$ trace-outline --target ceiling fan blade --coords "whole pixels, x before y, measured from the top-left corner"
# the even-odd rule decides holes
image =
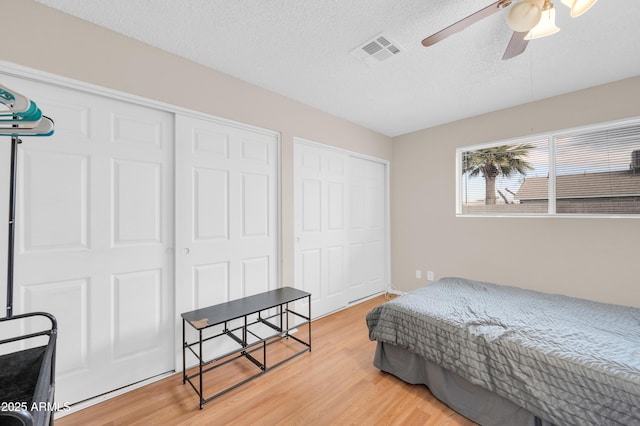
[[[519,55],[524,52],[528,44],[528,40],[525,40],[525,36],[529,33],[527,32],[515,32],[515,30],[506,49],[502,58],[502,60],[507,60]]]
[[[508,6],[512,3],[512,0],[500,0],[474,13],[442,30],[431,35],[422,40],[422,45],[426,47],[430,46],[446,38],[451,35],[461,31],[471,25],[491,15]]]

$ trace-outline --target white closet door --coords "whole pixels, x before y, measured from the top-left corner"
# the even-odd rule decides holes
[[[136,382],[173,369],[173,248],[172,179],[173,126],[171,114],[72,90],[3,76],[2,83],[34,99],[43,112],[55,121],[55,135],[47,138],[22,138],[19,160],[14,313],[46,311],[56,316],[59,325],[56,376],[56,400],[61,403],[74,403]],[[0,158],[7,168],[10,159]]]
[[[388,266],[386,220],[387,215],[386,196],[386,167],[384,163],[362,158],[351,157],[349,164],[349,207],[348,234],[349,248],[348,298],[350,302],[360,299],[385,290],[388,280]]]
[[[298,140],[294,144],[295,274],[296,287],[312,293],[312,316],[318,317],[344,307],[354,301],[384,291],[389,281],[388,270],[389,261],[387,227],[387,165],[383,162],[359,157],[329,147]]]
[[[278,138],[276,134],[187,116],[176,116],[176,188],[177,194],[176,217],[178,309],[183,312],[220,303],[280,287],[278,263]]]
[[[344,307],[348,301],[346,290],[345,269],[346,263],[345,258],[348,248],[346,226],[347,177],[349,156],[340,152],[296,142],[294,146],[294,176],[295,240],[295,279],[297,287],[311,293],[312,313],[314,318]]]

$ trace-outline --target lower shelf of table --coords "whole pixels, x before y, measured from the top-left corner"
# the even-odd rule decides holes
[[[247,338],[245,347],[237,341],[242,339],[243,331],[241,327],[229,331],[236,337],[231,336],[227,333],[222,333],[202,342],[202,357],[198,355],[199,342],[184,343],[187,351],[192,353],[198,361],[195,367],[190,368],[183,372],[183,383],[189,383],[200,398],[200,408],[212,400],[288,361],[311,350],[311,343],[310,320],[305,320],[296,324],[292,324],[288,330],[278,330],[261,323],[253,323],[248,325],[246,334]],[[196,345],[195,349],[189,348]]]

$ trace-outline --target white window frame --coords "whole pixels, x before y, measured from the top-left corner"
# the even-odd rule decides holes
[[[555,142],[556,136],[577,132],[591,132],[632,125],[640,125],[640,116],[630,119],[620,120],[566,129],[560,129],[555,131],[529,135],[525,137],[504,140],[456,148],[455,169],[456,176],[455,183],[455,209],[456,217],[484,217],[493,218],[497,217],[542,218],[554,217],[561,218],[631,218],[636,219],[640,218],[640,214],[592,214],[588,213],[572,214],[556,213],[556,146]],[[463,213],[463,203],[461,189],[461,185],[463,177],[462,170],[462,154],[466,152],[505,145],[517,145],[547,138],[548,144],[548,165],[549,169],[548,192],[548,213],[510,213],[506,212],[484,213]]]

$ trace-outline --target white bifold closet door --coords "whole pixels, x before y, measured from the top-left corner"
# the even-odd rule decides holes
[[[344,307],[353,302],[384,290],[388,282],[388,263],[386,163],[353,155],[347,152],[296,139],[294,146],[295,281],[297,287],[312,293],[312,317],[318,317]]]
[[[347,234],[348,245],[347,292],[349,302],[364,298],[386,289],[389,282],[388,266],[389,264],[387,230],[387,207],[386,164],[379,161],[351,156],[349,160],[348,185],[348,204],[349,212]]]
[[[14,313],[45,311],[57,316],[59,329],[56,373],[56,400],[60,403],[75,403],[174,369],[173,331],[173,118],[173,114],[73,90],[2,76],[2,83],[32,98],[46,115],[55,121],[55,135],[46,138],[24,137],[19,156]],[[8,168],[9,160],[3,150],[2,163]],[[3,188],[3,207],[7,197]],[[2,185],[9,185],[3,176]]]
[[[278,259],[278,137],[276,133],[217,121],[178,115],[176,119],[176,192],[177,306],[181,313],[273,289],[280,287]]]
[[[346,306],[348,302],[345,274],[348,250],[347,216],[347,177],[349,156],[339,151],[327,150],[295,141],[294,146],[294,205],[295,227],[295,259],[294,274],[297,287],[311,293],[312,315],[315,318]]]

